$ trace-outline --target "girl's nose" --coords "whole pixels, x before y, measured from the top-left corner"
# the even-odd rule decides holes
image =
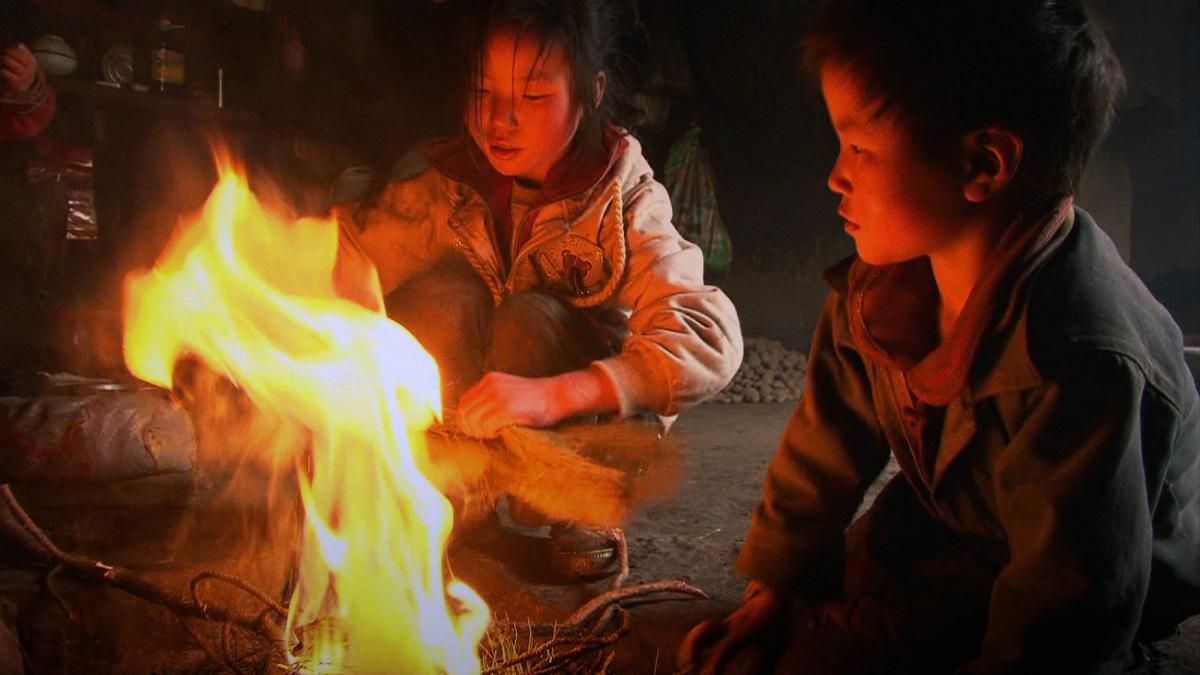
[[[493,125],[501,128],[506,127],[516,126],[518,121],[517,116],[517,107],[514,97],[496,97],[492,100],[490,121]]]

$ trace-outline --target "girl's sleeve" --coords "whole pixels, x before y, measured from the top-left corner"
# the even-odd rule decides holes
[[[621,415],[628,416],[645,410],[669,417],[715,394],[731,380],[741,361],[743,346],[737,312],[723,291],[703,283],[703,261],[700,249],[681,237],[671,222],[672,211],[667,191],[659,184],[648,177],[633,192],[624,209],[627,256],[624,279],[616,293],[616,304],[629,309],[628,335],[619,354],[595,363],[609,376],[618,394]]]
[[[876,416],[866,365],[851,343],[842,296],[831,292],[814,331],[804,391],[765,476],[763,498],[753,514],[750,529],[737,560],[737,569],[748,577],[776,588],[785,588],[809,597],[826,591],[839,579],[844,563],[844,532],[860,503],[867,488],[883,469],[891,452]]]

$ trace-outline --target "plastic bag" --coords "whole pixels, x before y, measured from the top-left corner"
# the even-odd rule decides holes
[[[674,222],[681,235],[702,248],[706,274],[720,274],[727,271],[732,260],[732,245],[718,208],[713,174],[700,140],[700,127],[694,126],[670,147],[664,171],[665,185],[669,192],[674,214]]]

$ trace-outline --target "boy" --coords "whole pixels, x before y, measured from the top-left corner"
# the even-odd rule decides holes
[[[711,673],[748,644],[779,637],[781,619],[803,616],[782,653],[784,672],[1115,672],[1135,662],[1134,641],[1158,639],[1200,608],[1200,410],[1176,325],[1120,258],[1108,238],[1071,199],[1089,157],[1108,125],[1122,75],[1104,37],[1075,0],[834,0],[806,40],[806,67],[817,75],[841,149],[829,179],[858,254],[826,273],[833,290],[814,334],[807,389],[772,464],[737,567],[752,580],[742,607],[727,618],[698,625],[681,649],[681,660]],[[864,516],[844,532],[865,490],[886,463],[890,449],[902,469]]]

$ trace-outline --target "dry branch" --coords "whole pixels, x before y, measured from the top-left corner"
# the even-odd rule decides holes
[[[109,565],[97,560],[64,552],[53,543],[22,508],[7,484],[0,484],[0,495],[10,517],[0,517],[0,527],[31,554],[54,566],[59,566],[85,579],[101,582],[168,609],[181,617],[203,619],[235,625],[250,631],[276,644],[282,644],[282,632],[277,624],[268,619],[272,614],[286,620],[286,611],[279,615],[280,607],[244,580],[214,573],[204,573],[193,582],[193,594],[197,583],[207,578],[219,579],[232,584],[261,600],[266,599],[270,610],[251,617],[235,613],[219,606],[206,604],[195,598],[189,600],[173,595],[156,584],[123,567]]]

